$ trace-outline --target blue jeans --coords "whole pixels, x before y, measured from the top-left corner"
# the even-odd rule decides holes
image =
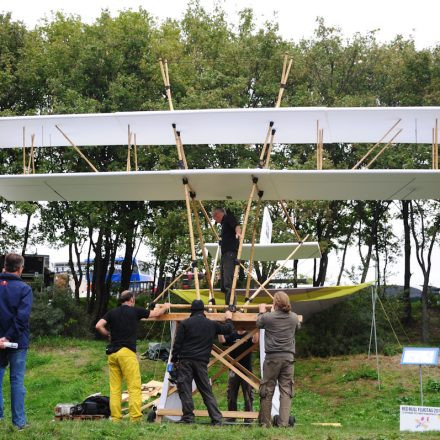
[[[24,378],[26,366],[26,361],[27,349],[8,349],[8,356],[10,372],[11,400],[12,423],[17,427],[21,427],[25,426],[26,422],[24,403],[25,395],[26,391],[24,385]],[[3,390],[3,379],[6,368],[0,368],[0,419],[2,419],[4,413]]]

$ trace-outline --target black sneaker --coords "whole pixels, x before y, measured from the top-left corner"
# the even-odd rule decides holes
[[[222,426],[222,424],[223,424],[221,420],[212,420],[211,422],[211,426]]]
[[[184,424],[190,424],[194,423],[194,420],[182,419],[179,420],[175,423]]]

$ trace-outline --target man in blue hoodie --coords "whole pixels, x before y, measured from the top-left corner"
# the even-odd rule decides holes
[[[2,389],[3,379],[7,365],[10,365],[11,406],[12,422],[19,429],[23,429],[26,424],[26,418],[24,406],[25,393],[24,380],[27,350],[29,345],[29,319],[33,298],[31,287],[22,281],[20,277],[24,267],[24,258],[20,255],[11,253],[6,255],[3,271],[0,275],[0,420],[3,419],[4,411],[3,394]],[[12,342],[18,344],[17,349],[4,347],[6,342]]]

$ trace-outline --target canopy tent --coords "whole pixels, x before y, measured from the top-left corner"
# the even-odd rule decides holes
[[[292,289],[266,289],[272,294],[281,290],[288,294],[292,305],[292,310],[296,313],[303,316],[305,320],[312,316],[313,314],[324,310],[339,302],[349,298],[352,295],[370,286],[372,283],[364,283],[359,285],[349,286],[319,287],[304,287]],[[196,297],[195,290],[187,289],[177,289],[171,291],[187,303],[191,303]],[[272,300],[262,293],[252,301],[252,304],[271,303]],[[237,289],[236,293],[237,297],[237,308],[245,302],[245,289]],[[225,304],[224,293],[216,291],[214,295],[217,306]],[[200,289],[200,297],[207,306],[209,298],[209,293],[208,289]],[[251,296],[253,292],[251,289]]]
[[[364,107],[354,108],[297,107],[289,108],[208,109],[204,110],[125,112],[103,114],[83,114],[6,117],[0,118],[0,148],[22,147],[24,128],[28,147],[31,135],[35,134],[35,147],[70,146],[69,142],[56,127],[57,124],[67,136],[80,146],[95,145],[127,145],[127,128],[137,135],[137,145],[175,145],[175,139],[171,126],[175,123],[185,144],[243,144],[262,143],[265,137],[268,125],[272,121],[276,130],[276,143],[316,143],[317,120],[320,128],[324,130],[324,143],[376,143],[400,120],[395,130],[403,129],[396,139],[397,143],[431,143],[435,119],[440,117],[440,107]]]
[[[160,201],[167,200],[184,200],[182,178],[187,177],[199,200],[246,200],[249,196],[252,176],[258,177],[258,188],[264,191],[263,200],[382,200],[415,199],[440,199],[440,173],[436,170],[282,170],[256,169],[210,169],[208,170],[175,170],[163,171],[57,174],[11,175],[0,175],[0,196],[12,201],[98,201],[119,200],[123,201],[138,200]]]
[[[285,260],[299,245],[299,243],[277,243],[263,244],[255,243],[253,259],[255,261],[270,261]],[[302,259],[308,259],[321,258],[321,252],[318,242],[304,242],[292,258],[297,260]],[[251,244],[249,243],[244,243],[241,256],[242,260],[250,260]],[[205,247],[212,257],[216,256],[218,245],[217,243],[206,243]]]

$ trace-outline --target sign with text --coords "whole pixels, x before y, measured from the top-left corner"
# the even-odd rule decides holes
[[[440,431],[440,407],[408,406],[400,406],[400,431],[410,431],[414,432],[433,431]]]
[[[433,366],[438,365],[439,348],[418,347],[404,347],[402,355],[401,364],[404,365],[429,365]]]

